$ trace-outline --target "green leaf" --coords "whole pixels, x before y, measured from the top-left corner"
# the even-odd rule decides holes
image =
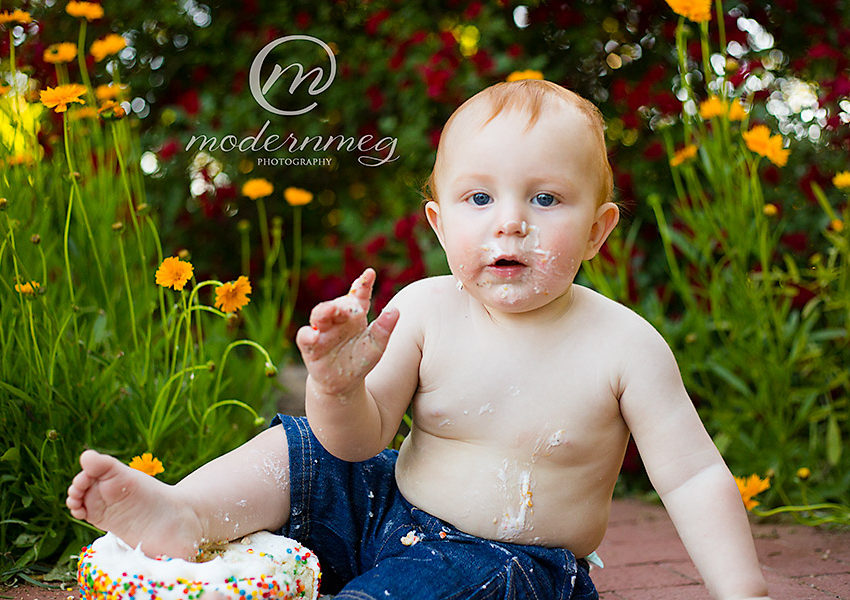
[[[831,466],[836,466],[840,459],[842,453],[841,434],[837,420],[833,414],[831,414],[827,423],[826,444],[826,448],[827,460]]]
[[[17,465],[20,463],[20,452],[17,446],[12,446],[5,451],[1,457],[0,455],[0,461],[5,462],[11,462]]]

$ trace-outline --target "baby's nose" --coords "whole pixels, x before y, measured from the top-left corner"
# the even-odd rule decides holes
[[[523,219],[515,217],[503,220],[499,224],[497,235],[514,235],[523,236],[527,235],[528,229],[528,223]]]

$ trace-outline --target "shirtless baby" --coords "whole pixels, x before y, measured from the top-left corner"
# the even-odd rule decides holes
[[[375,273],[367,268],[345,296],[317,305],[296,340],[308,370],[306,420],[284,416],[248,443],[169,486],[94,451],[85,451],[66,500],[73,516],[111,531],[152,555],[191,556],[202,541],[228,540],[262,529],[281,532],[312,548],[323,562],[323,589],[341,599],[597,599],[585,559],[604,538],[614,486],[630,434],[634,437],[649,476],[712,595],[725,600],[768,597],[737,486],[688,398],[671,351],[657,332],[631,310],[573,282],[582,262],[595,256],[618,220],[600,115],[592,104],[552,83],[529,80],[494,85],[465,102],[445,125],[429,187],[426,216],[445,251],[452,275],[425,279],[404,288],[372,323],[366,322]],[[398,454],[386,449],[409,406],[414,423]]]

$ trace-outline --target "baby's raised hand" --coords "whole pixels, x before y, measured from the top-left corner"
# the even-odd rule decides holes
[[[369,325],[367,319],[372,290],[376,275],[373,269],[367,268],[353,284],[348,294],[319,304],[313,308],[310,317],[310,325],[300,328],[296,336],[296,342],[314,385],[318,391],[330,395],[344,395],[359,385],[383,354],[399,315],[397,309],[386,309]]]

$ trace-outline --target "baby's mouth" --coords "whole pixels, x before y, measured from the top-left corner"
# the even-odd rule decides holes
[[[499,257],[488,265],[487,269],[495,274],[504,277],[510,277],[519,274],[527,265],[513,256],[502,256]]]

